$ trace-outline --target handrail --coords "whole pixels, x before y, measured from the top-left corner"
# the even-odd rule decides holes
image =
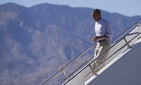
[[[112,42],[112,46],[109,48],[105,50],[107,51],[105,51],[98,56],[100,57],[98,57],[92,61],[84,67],[77,73],[74,75],[72,76],[74,77],[72,77],[67,81],[62,84],[64,85],[76,76],[85,69],[89,66],[96,60],[100,58],[109,50],[113,47],[119,42],[127,36],[131,34],[125,34],[128,33],[132,28],[133,27],[140,22],[141,22],[141,19],[139,20],[128,29],[122,34]],[[141,34],[140,32],[137,32],[132,34],[139,34],[133,38],[129,41],[127,43],[131,42],[132,40],[140,34]],[[112,57],[115,53],[114,52],[111,56],[106,59],[103,63],[108,59]],[[117,52],[121,49],[125,46],[127,46],[125,45],[127,44],[123,45],[123,47],[122,46],[119,50],[115,51]],[[102,64],[98,65],[95,69],[96,69]],[[81,66],[77,69],[79,69],[83,66]],[[72,74],[74,74],[73,72]],[[123,36],[123,37],[122,38],[122,36]],[[119,39],[119,40],[118,41],[118,39]],[[115,42],[116,41],[118,42]],[[75,72],[76,72],[76,71],[75,70]],[[91,70],[91,72],[92,72],[92,71]]]
[[[60,72],[62,72],[64,69],[75,61],[79,59],[82,55],[89,51],[95,44],[96,43],[92,44],[89,48],[88,46],[88,49],[87,49],[83,52],[77,57],[70,62],[57,72],[44,82],[43,83],[42,85],[43,85],[54,77]],[[63,73],[64,75],[64,72]],[[66,75],[66,77],[67,77],[67,76]]]
[[[80,55],[67,64],[67,65],[66,65],[61,69],[44,82],[44,81],[42,85],[43,85],[52,79],[51,79],[54,78],[58,73],[63,72],[64,75],[66,76],[66,78],[70,77],[74,72],[76,72],[77,70],[80,69],[80,67],[83,67],[81,66],[68,76],[67,76],[64,70],[67,67],[74,62],[77,60],[83,55],[90,50],[95,45],[95,43],[91,45],[88,49],[86,49],[85,51],[81,53]],[[119,41],[124,38],[123,37],[125,37],[127,35],[127,33],[129,33],[129,31],[131,31],[132,28],[136,25],[138,25],[138,23],[140,23],[141,22],[141,19],[136,22],[135,24],[132,25],[131,27],[124,31],[121,35],[119,35],[119,37],[116,38],[115,40],[112,42],[113,46],[112,46],[106,50],[105,52],[102,53],[100,56],[104,55],[104,54],[106,51],[111,49],[111,47],[113,47],[117,42],[116,41]],[[89,62],[88,61],[90,61],[91,58],[82,65],[84,65]],[[96,60],[97,58],[95,59]],[[94,62],[94,59],[93,62]],[[122,37],[122,36],[124,36]],[[88,65],[90,65],[88,64]],[[91,61],[92,62],[92,61]],[[86,65],[87,66],[87,65]],[[79,73],[79,72],[78,73]],[[74,76],[73,77],[74,77]]]
[[[121,36],[125,35],[125,33],[128,33],[126,32],[131,31],[132,27],[134,27],[136,24],[138,27],[138,23],[141,22],[141,19],[140,19],[131,26],[127,29],[120,35],[115,39],[112,43],[116,41],[121,38]]]
[[[104,54],[106,51],[102,53],[98,56],[100,57],[98,57],[92,61],[84,67],[77,73],[71,77],[68,81],[65,82],[61,85],[65,85],[67,83],[76,76],[84,70],[89,66],[96,60],[100,58],[101,58],[102,54],[103,56]],[[113,56],[113,55],[127,45],[125,44],[114,53],[105,60],[103,62],[103,63],[102,63],[95,68],[94,70],[96,69],[104,63],[106,61]],[[130,42],[136,37],[141,34],[141,32],[135,34],[138,34],[129,41],[128,40],[128,44]],[[112,48],[115,44],[113,46],[107,49],[107,51]],[[92,72],[94,72],[92,71],[87,74],[90,74]],[[123,39],[119,40],[119,43],[121,40]],[[79,67],[79,68],[80,69],[82,66]],[[127,36],[126,34],[125,38]],[[86,73],[86,75],[85,78],[87,75]],[[73,72],[72,74],[74,74]],[[117,43],[118,43],[118,42],[117,41]]]

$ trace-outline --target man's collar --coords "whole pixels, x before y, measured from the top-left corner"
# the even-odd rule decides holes
[[[95,22],[100,22],[102,19],[102,17],[97,21]]]

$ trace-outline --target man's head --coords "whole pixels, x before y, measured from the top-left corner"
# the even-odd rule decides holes
[[[99,21],[101,18],[101,11],[98,9],[94,9],[92,13],[92,15],[95,21]]]

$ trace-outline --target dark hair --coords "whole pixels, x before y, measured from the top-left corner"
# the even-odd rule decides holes
[[[93,13],[99,13],[101,16],[101,11],[99,9],[95,9],[94,8]]]

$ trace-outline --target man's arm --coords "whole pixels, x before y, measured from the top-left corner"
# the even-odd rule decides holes
[[[101,38],[111,38],[109,36],[105,35],[101,36],[97,36],[93,37],[93,41],[95,41]]]
[[[112,27],[110,23],[108,22],[105,27],[106,29],[106,35],[110,38],[112,38],[113,34]]]

